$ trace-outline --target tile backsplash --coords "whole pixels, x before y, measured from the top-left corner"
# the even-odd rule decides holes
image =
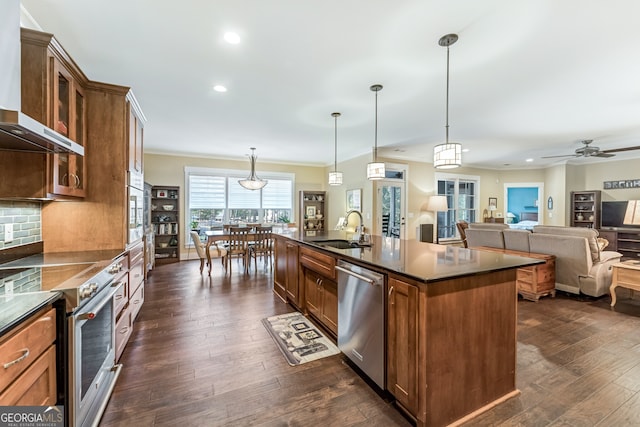
[[[0,249],[36,242],[42,240],[41,221],[41,202],[7,201],[0,200]],[[13,224],[13,240],[10,242],[5,242],[5,228]]]

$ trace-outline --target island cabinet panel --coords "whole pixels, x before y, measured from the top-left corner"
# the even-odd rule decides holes
[[[286,302],[286,276],[287,278],[286,269],[287,265],[286,248],[286,240],[275,235],[274,242],[274,256],[275,260],[274,262],[275,266],[273,284],[274,293]]]
[[[418,382],[418,366],[417,362],[418,352],[418,287],[390,277],[388,281],[387,300],[387,390],[395,397],[397,401],[407,412],[413,416],[417,414]]]
[[[419,346],[418,363],[419,375],[418,390],[419,396],[418,425],[442,426],[470,418],[498,403],[518,393],[515,387],[516,349],[516,311],[517,305],[516,270],[512,269],[436,282],[421,287],[419,297]]]
[[[275,251],[274,292],[286,302],[290,303],[299,309],[303,309],[303,293],[304,285],[302,280],[299,276],[299,245],[293,241],[276,236],[274,245]]]
[[[306,313],[310,314],[331,332],[337,336],[338,313],[337,302],[338,302],[337,291],[337,283],[320,275],[314,271],[305,268],[303,275],[305,298],[305,307]]]
[[[330,331],[337,335],[338,331],[338,299],[337,284],[335,281],[324,278],[321,281],[322,296],[321,313],[320,319],[324,325],[326,325]]]
[[[299,281],[298,277],[299,269],[298,258],[299,246],[292,242],[286,242],[285,248],[286,252],[286,276],[285,280],[286,292],[286,296],[289,301],[297,307],[301,306],[300,302]]]

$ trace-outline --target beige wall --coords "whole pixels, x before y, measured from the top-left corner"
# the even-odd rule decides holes
[[[580,190],[602,190],[604,200],[640,199],[640,189],[603,190],[603,181],[640,178],[639,160],[625,160],[583,165],[559,165],[544,169],[509,170],[503,171],[462,167],[449,172],[456,174],[480,176],[480,215],[487,206],[489,197],[496,197],[498,201],[498,212],[505,212],[504,183],[544,182],[544,199],[540,201],[544,223],[552,225],[569,225],[569,192]],[[377,234],[375,216],[375,182],[366,180],[366,166],[372,157],[368,154],[338,164],[338,170],[343,172],[343,185],[332,187],[327,184],[328,174],[334,167],[315,167],[257,161],[257,171],[289,172],[295,174],[294,220],[299,224],[299,190],[327,190],[327,227],[331,230],[346,212],[346,189],[363,189],[362,197],[364,222],[368,230]],[[197,157],[145,154],[145,180],[154,185],[175,185],[180,187],[182,196],[184,187],[184,170],[186,166],[249,170],[249,161],[228,160]],[[433,213],[426,210],[427,198],[435,193],[435,168],[429,163],[380,159],[391,163],[406,164],[408,168],[406,229],[408,239],[415,238],[417,225],[425,223],[434,223]],[[547,210],[547,200],[550,195],[555,204],[552,211]],[[350,226],[357,225],[357,216],[351,216]],[[182,212],[185,212],[185,198],[181,197]]]
[[[196,157],[152,154],[144,153],[145,182],[155,185],[167,185],[180,187],[180,200],[181,208],[180,225],[184,228],[184,215],[186,211],[185,182],[185,167],[195,167],[246,170],[248,176],[250,167],[248,159],[243,161]],[[294,211],[292,222],[300,223],[299,218],[299,190],[325,190],[325,175],[323,167],[315,167],[263,162],[259,158],[256,165],[258,177],[261,171],[268,172],[283,172],[295,174]],[[186,251],[182,251],[182,258],[187,256]]]

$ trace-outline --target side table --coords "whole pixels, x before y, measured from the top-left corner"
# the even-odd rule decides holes
[[[611,300],[611,307],[615,306],[617,300],[615,290],[617,287],[621,287],[629,289],[633,292],[635,290],[640,291],[640,262],[633,260],[635,261],[626,261],[614,264],[613,263],[612,283],[610,287]]]

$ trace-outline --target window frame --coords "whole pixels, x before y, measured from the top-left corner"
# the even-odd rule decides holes
[[[435,194],[439,195],[452,196],[447,194],[440,194],[439,189],[440,181],[455,181],[453,197],[453,203],[449,203],[449,208],[447,212],[437,212],[437,220],[438,228],[436,231],[439,237],[439,241],[448,241],[459,240],[460,236],[456,226],[456,222],[461,219],[471,219],[477,221],[480,215],[480,194],[481,180],[480,176],[448,173],[436,173],[434,181],[435,183]],[[472,212],[468,215],[461,215],[462,210],[458,208],[460,201],[460,195],[459,190],[461,182],[467,182],[475,184],[475,190],[472,201],[473,206],[464,210],[464,212]],[[446,234],[440,237],[439,234],[441,228],[440,224],[444,224],[444,228],[452,229],[453,233]]]
[[[290,181],[291,185],[291,192],[289,196],[291,205],[287,208],[263,208],[263,189],[257,190],[260,194],[259,199],[259,203],[260,207],[253,208],[231,207],[229,205],[230,194],[229,189],[229,184],[230,180],[238,180],[246,178],[247,171],[243,169],[242,170],[185,166],[184,171],[185,193],[185,214],[183,219],[185,230],[191,230],[191,191],[190,178],[192,175],[203,176],[224,177],[225,182],[224,207],[209,208],[212,209],[221,209],[223,212],[222,224],[229,223],[230,219],[230,212],[240,210],[258,210],[258,219],[262,222],[265,217],[265,211],[272,210],[289,210],[289,217],[293,217],[295,204],[295,173],[281,172],[273,172],[257,171],[256,173],[262,178],[268,180],[281,180]],[[184,241],[186,245],[192,245],[191,239],[189,233],[185,233]],[[206,208],[193,208],[196,209],[208,209]]]

